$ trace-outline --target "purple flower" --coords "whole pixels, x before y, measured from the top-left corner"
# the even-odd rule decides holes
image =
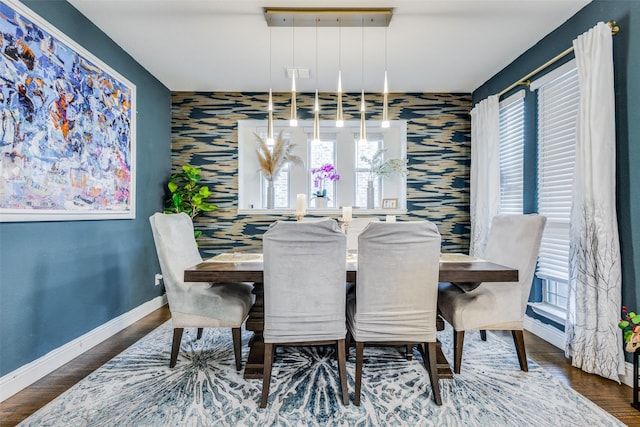
[[[314,188],[321,189],[317,192],[320,194],[324,188],[323,189],[325,180],[332,181],[336,181],[340,179],[340,175],[336,171],[334,165],[327,163],[318,168],[312,168],[311,170],[312,178],[313,176]]]

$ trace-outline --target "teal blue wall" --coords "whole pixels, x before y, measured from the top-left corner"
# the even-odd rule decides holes
[[[472,94],[474,104],[490,95],[498,92],[572,45],[572,40],[592,27],[599,21],[616,20],[621,31],[613,38],[616,104],[617,172],[617,209],[622,257],[623,303],[633,310],[640,309],[640,216],[640,0],[595,0],[485,83]],[[535,182],[535,152],[528,151],[525,170],[527,182]],[[535,123],[535,102],[527,102],[528,125]],[[525,195],[527,207],[534,209],[535,194],[531,190]],[[535,144],[535,131],[527,130],[528,146]]]
[[[162,287],[154,287],[154,274],[159,271],[148,219],[153,212],[162,209],[165,182],[170,173],[170,91],[144,69],[94,25],[65,1],[23,1],[26,5],[136,85],[137,91],[137,153],[136,176],[137,181],[136,216],[135,220],[119,220],[50,222],[0,223],[0,377],[163,293]]]

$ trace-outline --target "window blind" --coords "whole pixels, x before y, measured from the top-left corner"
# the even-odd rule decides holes
[[[537,274],[540,278],[568,282],[569,272],[569,229],[572,199],[572,188],[575,158],[577,113],[579,105],[579,89],[577,69],[574,60],[566,64],[543,77],[541,82],[534,82],[531,87],[538,90],[538,212],[548,218],[541,244]]]
[[[499,115],[500,165],[500,214],[523,214],[523,176],[524,132],[524,91],[522,90],[500,102]]]

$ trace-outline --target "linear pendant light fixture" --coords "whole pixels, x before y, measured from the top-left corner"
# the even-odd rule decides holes
[[[318,27],[339,27],[339,61],[336,115],[336,127],[344,127],[344,116],[342,102],[343,93],[341,67],[341,44],[342,40],[341,31],[342,27],[362,27],[362,44],[364,49],[364,27],[385,27],[385,63],[382,122],[381,127],[388,127],[389,123],[388,116],[387,53],[387,28],[392,17],[393,8],[264,8],[264,16],[269,27],[292,27],[293,39],[293,62],[291,94],[291,111],[290,126],[297,126],[296,90],[295,45],[295,27],[316,27],[316,87],[314,103],[314,122],[313,139],[319,139],[319,101],[317,76],[318,64]],[[362,54],[362,84],[360,114],[360,140],[366,140],[366,107],[364,95],[364,50]]]

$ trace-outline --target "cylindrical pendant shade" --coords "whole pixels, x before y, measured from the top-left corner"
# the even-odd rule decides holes
[[[291,109],[290,126],[295,127],[297,126],[297,118],[296,95],[295,74],[295,70],[292,76],[292,87],[291,92],[292,96],[291,101]]]
[[[365,122],[366,118],[366,111],[364,95],[364,90],[362,90],[361,99],[361,105],[360,112],[361,110],[360,125],[360,141],[366,141],[366,126]]]
[[[273,133],[273,108],[272,89],[269,90],[268,107],[268,112],[267,135],[267,143],[269,144],[273,144],[274,140]]]
[[[318,90],[316,90],[315,94],[314,113],[313,136],[313,141],[320,141],[320,137],[319,114],[319,103]]]
[[[341,75],[341,71],[339,71],[338,79],[337,102],[336,127],[344,127],[344,117],[342,101],[342,88]]]

